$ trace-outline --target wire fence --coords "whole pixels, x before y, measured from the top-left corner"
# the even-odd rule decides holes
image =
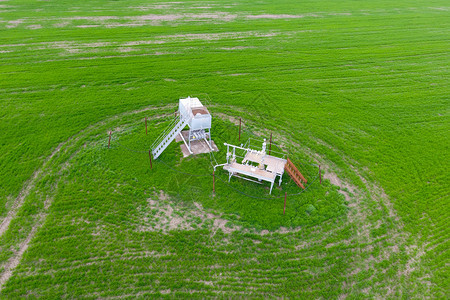
[[[200,177],[213,176],[213,173],[197,174],[190,173],[178,170],[172,167],[167,163],[159,157],[159,158],[155,161],[163,163],[165,166],[172,170],[176,172],[184,175],[188,175],[196,177]]]
[[[139,153],[147,153],[150,151],[148,150],[139,150],[130,148],[121,144],[118,140],[114,140],[114,143],[118,145],[120,147],[130,152]]]
[[[238,189],[233,186],[228,182],[223,180],[223,179],[218,176],[215,177],[219,179],[219,180],[237,192],[248,197],[250,197],[256,199],[266,200],[275,199],[280,199],[285,197],[285,195],[275,196],[264,197],[254,196],[244,192],[244,191]],[[318,170],[317,174],[314,176],[312,181],[310,180],[309,184],[303,189],[298,193],[292,194],[287,194],[287,197],[297,196],[303,193],[318,179],[320,175],[320,171]],[[213,157],[214,157],[214,153],[211,153]]]
[[[161,158],[161,156],[156,160],[153,161],[156,163],[161,163],[171,170],[177,173],[194,177],[209,177],[213,176],[221,182],[236,192],[250,198],[262,200],[282,199],[286,195],[274,196],[255,196],[235,187],[227,181],[222,179],[220,175],[218,176],[213,173],[214,167],[219,165],[215,156],[213,152],[209,152],[211,168],[207,173],[196,174],[183,171],[173,167],[168,163]],[[314,167],[318,169],[317,173],[309,181],[308,185],[298,193],[291,194],[287,194],[286,197],[292,197],[301,195],[309,189],[313,183],[315,183],[320,176],[320,169],[317,164],[309,163],[297,163],[295,164],[307,166],[306,165]],[[152,149],[147,150],[135,149],[122,145],[117,138],[112,141],[121,148],[129,152],[136,153],[148,154]],[[252,141],[256,141],[261,144],[264,141],[260,138],[256,139],[250,137],[245,144],[249,146],[246,147],[252,147]],[[285,156],[289,156],[291,153],[285,154],[272,150],[270,151]],[[282,148],[272,141],[271,144],[280,149]]]

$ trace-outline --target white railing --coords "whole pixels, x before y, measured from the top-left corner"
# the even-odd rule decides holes
[[[155,141],[152,145],[152,154],[154,159],[158,158],[161,153],[163,152],[172,141],[182,130],[189,122],[190,118],[186,118],[176,117],[175,119],[166,129]]]

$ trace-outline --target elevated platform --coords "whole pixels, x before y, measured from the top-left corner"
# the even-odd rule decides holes
[[[282,178],[287,160],[267,154],[265,150],[265,140],[261,151],[225,143],[227,147],[227,162],[223,164],[213,167],[223,166],[223,169],[229,172],[229,181],[233,175],[234,176],[258,183],[261,181],[266,181],[271,183],[270,192],[271,193],[277,176],[279,176],[279,184],[281,186]],[[241,164],[236,161],[237,156],[236,151],[244,151]],[[244,177],[238,176],[237,174],[243,175]],[[248,178],[249,177],[254,178],[255,180]]]
[[[259,151],[248,151],[245,155],[245,156],[242,162],[244,164],[248,162],[254,162],[256,163],[265,165],[266,169],[271,172],[278,174],[283,174],[284,169],[286,162],[286,160],[284,159],[269,155],[263,153]]]
[[[259,180],[262,180],[267,181],[273,183],[275,180],[276,176],[277,175],[273,173],[268,171],[259,169],[258,167],[254,167],[249,165],[245,165],[234,162],[233,163],[226,165],[224,165],[223,169],[228,171],[231,173],[237,173],[255,178]]]

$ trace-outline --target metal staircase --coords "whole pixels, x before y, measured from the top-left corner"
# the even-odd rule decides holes
[[[178,134],[182,131],[185,126],[189,123],[190,119],[189,117],[182,118],[177,116],[167,128],[155,141],[151,146],[153,158],[155,159],[159,157],[159,156],[168,146]]]
[[[303,189],[305,189],[304,184],[303,186],[302,181],[307,184],[307,180],[305,178],[295,166],[289,158],[287,158],[287,162],[285,165],[285,169],[297,185]]]

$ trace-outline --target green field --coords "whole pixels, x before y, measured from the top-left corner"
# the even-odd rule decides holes
[[[8,0],[0,2],[0,299],[29,297],[58,298],[237,298],[446,298],[450,293],[449,167],[450,107],[450,7],[448,1],[329,1],[247,1],[237,0],[162,2],[137,0],[117,1],[55,1]],[[242,144],[250,138],[256,147],[272,133],[278,150],[288,154],[310,181],[304,193],[285,175],[283,184],[269,196],[267,186],[232,178],[229,184],[226,172],[217,170],[215,195],[212,191],[211,162],[225,162],[223,142],[238,143],[238,119],[243,123]],[[221,151],[183,159],[178,144],[173,142],[150,169],[148,151],[151,144],[172,119],[179,97],[200,97],[213,115],[212,137]],[[284,193],[288,193],[285,216],[283,212]],[[149,134],[145,135],[144,118],[148,118]],[[108,133],[113,137],[108,149]],[[317,175],[321,166],[322,183]]]

